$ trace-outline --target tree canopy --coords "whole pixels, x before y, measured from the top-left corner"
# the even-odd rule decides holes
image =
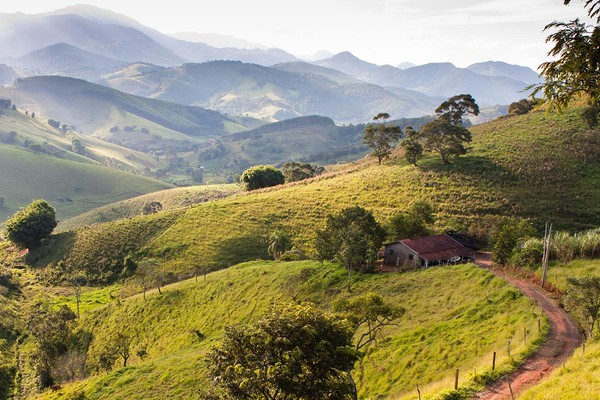
[[[389,157],[393,149],[395,144],[401,137],[402,132],[399,126],[395,125],[387,125],[383,122],[378,124],[367,124],[364,131],[363,142],[373,149],[372,155],[378,158],[378,163],[381,164],[382,160]],[[384,121],[389,118],[389,114],[385,113],[380,113],[373,118],[374,121],[381,119]]]
[[[541,92],[551,108],[560,111],[568,106],[570,102],[583,96],[590,105],[597,107],[600,101],[600,26],[591,27],[579,19],[566,22],[555,21],[546,25],[545,30],[556,30],[547,37],[546,42],[554,44],[548,54],[553,60],[542,63],[539,67],[541,71],[540,75],[545,78],[545,82],[529,87],[533,88],[532,97]],[[600,0],[586,0],[585,6],[591,18],[596,18],[596,23],[600,22]],[[564,4],[569,5],[571,0],[565,0]]]
[[[6,222],[5,231],[5,235],[8,240],[19,246],[25,247],[30,249],[40,244],[42,240],[48,237],[57,225],[56,217],[54,208],[45,200],[35,200],[24,209],[16,213]]]
[[[348,272],[348,289],[350,289],[350,279],[352,269],[370,260],[377,252],[381,246],[386,232],[375,219],[371,212],[359,206],[345,208],[336,215],[328,215],[325,230],[318,230],[315,245],[317,256],[320,260],[335,260],[341,263]]]
[[[269,165],[257,165],[249,168],[243,172],[240,178],[240,182],[244,185],[245,189],[249,191],[281,184],[285,182],[284,176],[282,172],[273,166]]]
[[[210,365],[209,375],[226,393],[226,399],[297,399],[301,400],[324,399],[346,399],[355,398],[350,373],[358,357],[358,353],[352,345],[353,329],[347,321],[337,316],[323,313],[308,305],[286,305],[273,308],[264,320],[252,325],[233,326],[226,328],[223,342],[208,354]]]

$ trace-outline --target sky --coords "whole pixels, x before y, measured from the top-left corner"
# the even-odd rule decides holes
[[[396,65],[402,62],[412,62],[418,65],[431,62],[450,62],[463,68],[473,63],[491,60],[523,65],[536,69],[540,63],[546,61],[549,46],[545,41],[544,25],[555,20],[566,20],[585,17],[582,1],[574,0],[570,6],[563,6],[563,0],[283,0],[173,0],[165,1],[89,0],[85,3],[123,14],[164,33],[189,32],[224,34],[282,49],[296,55],[310,55],[322,49],[334,53],[349,51],[360,58],[374,63]],[[0,12],[21,12],[29,14],[51,11],[75,4],[75,1],[49,0],[2,1]]]

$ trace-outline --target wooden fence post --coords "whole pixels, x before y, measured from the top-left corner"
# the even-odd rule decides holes
[[[421,400],[421,392],[419,388],[419,386],[417,383],[416,387],[418,394],[418,399]]]
[[[493,354],[492,369],[493,372],[495,370],[496,358],[496,353],[494,350]]]
[[[514,395],[511,384],[507,377],[505,377],[505,381],[507,382],[511,396],[511,399],[514,400]]]
[[[511,344],[510,340],[507,340],[507,351],[509,357],[510,355],[510,342]]]
[[[458,384],[459,374],[459,370],[457,367],[456,371],[455,378],[454,390],[458,390]]]

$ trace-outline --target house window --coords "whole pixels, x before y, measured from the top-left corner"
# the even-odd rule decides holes
[[[394,254],[394,250],[392,249],[389,250],[389,255],[393,255]]]
[[[408,257],[408,259],[412,261],[414,259],[414,255],[413,254],[409,254]]]

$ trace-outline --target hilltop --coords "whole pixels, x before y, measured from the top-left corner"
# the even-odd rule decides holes
[[[600,168],[596,143],[598,131],[588,130],[579,109],[559,115],[536,112],[522,116],[501,119],[471,128],[473,133],[472,152],[446,167],[435,156],[422,160],[418,169],[397,158],[379,166],[371,159],[341,167],[313,179],[206,203],[181,211],[173,224],[167,223],[169,228],[150,241],[139,240],[124,247],[116,236],[111,242],[112,256],[98,265],[99,253],[104,253],[106,232],[118,230],[131,238],[131,231],[147,225],[155,226],[162,217],[172,221],[172,214],[157,214],[150,220],[144,217],[112,224],[103,224],[66,234],[56,235],[45,248],[30,255],[30,262],[40,267],[68,257],[84,268],[100,268],[110,276],[121,271],[123,259],[129,252],[143,251],[145,255],[162,259],[168,270],[180,274],[189,274],[194,265],[220,269],[243,261],[267,257],[265,239],[274,229],[283,229],[291,234],[294,245],[310,253],[315,230],[322,226],[327,215],[348,206],[359,205],[372,210],[379,221],[386,222],[393,214],[407,209],[415,202],[424,198],[434,205],[439,229],[477,231],[488,218],[510,215],[528,218],[540,228],[546,220],[553,220],[555,228],[576,230],[600,225],[597,184]]]

